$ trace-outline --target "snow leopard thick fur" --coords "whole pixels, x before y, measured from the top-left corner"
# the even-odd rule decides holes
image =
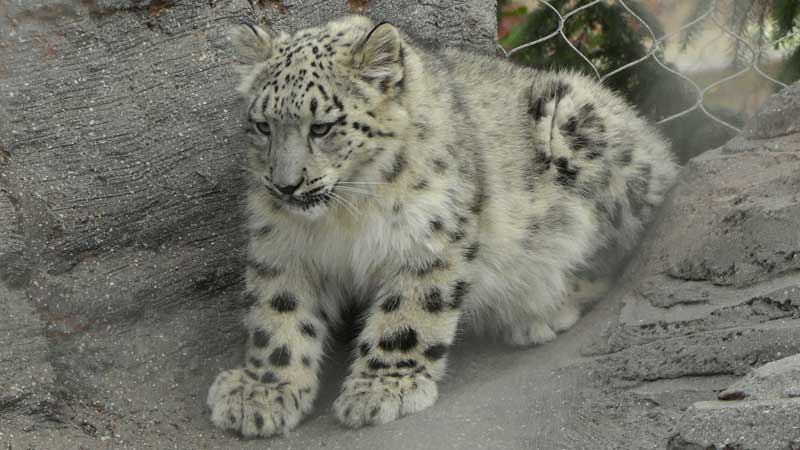
[[[361,308],[363,328],[353,344],[353,363],[332,410],[341,423],[353,427],[389,422],[433,405],[459,321],[498,335],[511,345],[525,346],[549,341],[578,321],[580,305],[575,287],[593,281],[593,269],[612,266],[613,249],[629,249],[673,182],[677,169],[665,141],[621,98],[596,81],[571,72],[541,72],[499,59],[451,49],[423,49],[392,25],[353,15],[292,34],[273,34],[251,24],[235,27],[231,37],[239,53],[240,93],[245,101],[249,146],[248,226],[250,234],[245,294],[254,302],[245,320],[248,336],[244,366],[219,373],[206,399],[215,425],[251,437],[284,433],[294,428],[311,409],[318,391],[319,369],[331,328],[341,323],[345,309]]]

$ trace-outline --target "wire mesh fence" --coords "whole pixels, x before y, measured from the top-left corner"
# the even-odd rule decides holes
[[[642,66],[655,64],[656,69],[684,85],[689,92],[689,102],[678,107],[672,106],[668,112],[663,109],[650,117],[660,124],[665,125],[694,113],[699,113],[731,132],[740,132],[741,124],[707,106],[708,95],[723,85],[745,77],[758,77],[776,90],[787,85],[764,68],[775,54],[775,49],[790,42],[795,46],[800,40],[800,19],[797,19],[790,31],[778,39],[766,40],[763,30],[751,33],[744,27],[734,27],[729,23],[731,3],[724,0],[672,1],[672,7],[679,3],[690,4],[692,10],[701,10],[666,32],[646,4],[632,0],[601,0],[585,1],[555,0],[528,1],[536,13],[543,17],[537,24],[548,23],[555,28],[534,31],[526,42],[517,42],[512,46],[498,46],[505,56],[514,59],[541,46],[552,45],[557,39],[567,53],[572,52],[571,58],[577,57],[576,66],[603,82],[608,83]],[[595,8],[609,8],[610,5],[626,15],[625,22],[639,33],[638,41],[644,49],[627,61],[616,61],[617,66],[609,66],[607,56],[586,54],[586,40],[591,38],[592,29],[586,30],[590,36],[581,35],[582,42],[576,42],[575,32],[568,32],[573,21],[582,20],[582,14],[596,14]],[[713,27],[737,48],[737,57],[731,59],[726,70],[716,78],[700,82],[676,65],[666,54],[666,47],[687,41],[687,34],[704,27]],[[757,0],[749,0],[752,6]],[[669,95],[668,90],[660,95]],[[747,112],[735,111],[740,115]],[[592,25],[581,24],[585,28]],[[603,20],[594,16],[594,20]]]

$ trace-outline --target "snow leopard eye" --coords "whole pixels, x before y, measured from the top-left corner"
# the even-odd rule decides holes
[[[331,130],[333,123],[327,123],[325,124],[312,124],[310,128],[310,132],[311,136],[319,138],[325,136]]]
[[[270,136],[271,132],[268,122],[255,122],[255,128],[262,134],[266,136]]]

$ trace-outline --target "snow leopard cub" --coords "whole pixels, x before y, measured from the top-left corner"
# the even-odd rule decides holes
[[[422,49],[391,25],[354,15],[293,34],[274,35],[250,24],[237,27],[231,35],[243,63],[239,68],[251,142],[248,155],[251,182],[247,205],[250,234],[245,292],[254,303],[246,319],[248,337],[245,366],[220,373],[211,387],[207,399],[215,425],[249,436],[267,436],[291,430],[310,411],[318,390],[318,373],[330,327],[342,321],[342,311],[356,305],[364,310],[364,326],[356,342],[351,370],[333,407],[338,420],[351,427],[388,422],[432,406],[459,320],[499,333],[509,344],[523,346],[552,340],[580,317],[572,289],[593,264],[609,266],[603,258],[610,248],[629,248],[675,178],[676,166],[663,139],[620,98],[595,81],[573,73],[544,73],[493,58],[451,50]]]

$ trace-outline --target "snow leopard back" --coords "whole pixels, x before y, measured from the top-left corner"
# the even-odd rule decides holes
[[[481,167],[476,183],[483,189],[484,206],[480,220],[481,248],[488,267],[501,267],[507,278],[541,278],[537,284],[557,297],[574,290],[577,281],[610,275],[636,243],[641,230],[674,182],[678,168],[665,140],[618,95],[593,79],[573,72],[545,72],[519,66],[502,59],[447,49],[437,53],[427,53],[425,60],[440,90],[452,99],[445,117],[431,118],[454,130],[463,158],[470,158]],[[504,308],[482,302],[476,295],[477,306],[502,316],[493,326],[500,328],[518,312],[514,307]],[[483,312],[471,315],[478,325],[487,325]],[[509,291],[502,280],[496,280],[495,292]],[[487,291],[487,302],[494,302],[496,297]]]

